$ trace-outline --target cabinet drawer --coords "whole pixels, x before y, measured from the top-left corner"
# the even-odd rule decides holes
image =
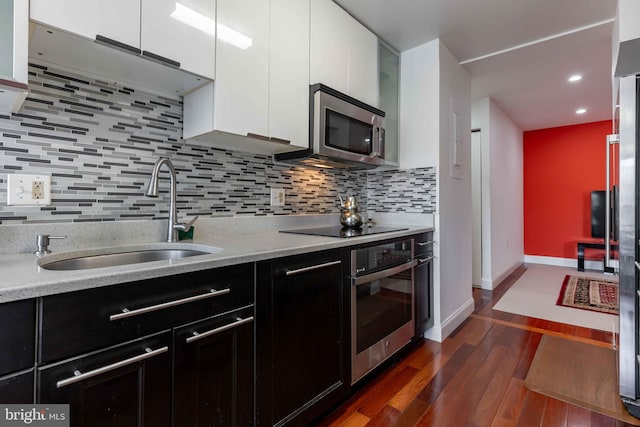
[[[434,246],[433,237],[433,232],[427,232],[429,233],[424,233],[417,236],[414,241],[415,247],[415,257],[423,257],[426,255],[433,255],[433,244]]]
[[[7,303],[0,305],[0,376],[12,372],[33,367],[34,363],[35,327],[35,301],[34,299],[20,301]]]
[[[28,404],[34,402],[34,395],[33,391],[34,379],[34,370],[33,368],[27,371],[15,374],[6,377],[0,378],[0,402],[3,404]]]
[[[43,298],[41,306],[41,344],[39,348],[39,363],[46,363],[133,339],[182,324],[211,316],[253,303],[254,293],[254,281],[253,266],[247,264],[153,279],[51,296]]]
[[[172,349],[170,331],[84,355],[54,365],[37,368],[37,403],[70,403],[70,417],[72,426],[146,426],[161,427],[170,425],[171,391],[171,358]]]

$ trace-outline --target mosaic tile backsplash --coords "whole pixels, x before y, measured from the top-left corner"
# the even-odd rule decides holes
[[[171,157],[177,172],[178,213],[180,217],[196,215],[207,216],[317,214],[339,212],[338,195],[355,195],[362,205],[379,212],[435,213],[435,170],[431,168],[389,172],[333,171],[299,168],[273,163],[271,157],[234,152],[182,141],[182,103],[180,98],[154,95],[138,89],[112,85],[65,71],[37,64],[29,64],[29,95],[20,112],[9,116],[0,114],[0,224],[56,222],[104,221],[167,218],[169,175],[161,171],[161,198],[145,198],[144,193],[154,163],[160,157]],[[52,205],[43,207],[7,206],[7,173],[43,174],[52,176]],[[279,208],[269,206],[270,187],[286,189],[286,206]]]

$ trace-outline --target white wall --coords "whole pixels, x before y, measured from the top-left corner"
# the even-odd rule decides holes
[[[439,41],[436,40],[408,50],[401,53],[400,100],[400,125],[399,164],[402,169],[408,169],[438,165],[439,138],[438,101],[439,72],[438,65],[438,55]],[[411,143],[401,143],[406,140]]]
[[[439,116],[440,140],[438,189],[440,246],[440,317],[441,333],[444,338],[458,326],[461,318],[465,318],[473,311],[474,305],[472,294],[472,266],[471,237],[472,231],[471,168],[471,89],[470,76],[459,62],[443,44],[439,42]],[[459,140],[458,149],[460,168],[459,175],[452,177],[452,147],[455,131]],[[453,130],[452,115],[454,111],[458,116],[458,130]]]
[[[472,127],[482,129],[483,179],[482,225],[483,245],[483,273],[482,288],[493,289],[516,268],[520,265],[524,258],[523,225],[524,220],[523,199],[523,132],[505,112],[492,100],[488,98],[474,102],[472,112]]]
[[[442,341],[473,312],[474,304],[471,285],[471,243],[470,126],[470,76],[446,47],[436,40],[401,53],[401,80],[400,165],[401,169],[435,166],[437,171],[436,212],[434,219],[436,244],[434,248],[434,326],[425,334],[427,338]],[[451,158],[454,133],[452,127],[452,106],[457,114],[458,160],[461,165],[456,178],[451,176]]]

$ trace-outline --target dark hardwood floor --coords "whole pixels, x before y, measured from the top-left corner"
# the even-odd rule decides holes
[[[613,334],[601,331],[496,311],[491,308],[527,268],[523,265],[493,291],[474,289],[475,313],[442,343],[424,341],[397,364],[391,366],[364,386],[347,401],[320,422],[320,426],[503,426],[624,426],[631,425],[596,412],[539,394],[527,389],[523,382],[542,336],[546,334],[612,349]]]

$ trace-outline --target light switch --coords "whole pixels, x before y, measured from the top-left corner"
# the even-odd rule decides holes
[[[51,204],[51,177],[46,175],[9,174],[7,181],[7,205],[23,205],[42,206]]]

